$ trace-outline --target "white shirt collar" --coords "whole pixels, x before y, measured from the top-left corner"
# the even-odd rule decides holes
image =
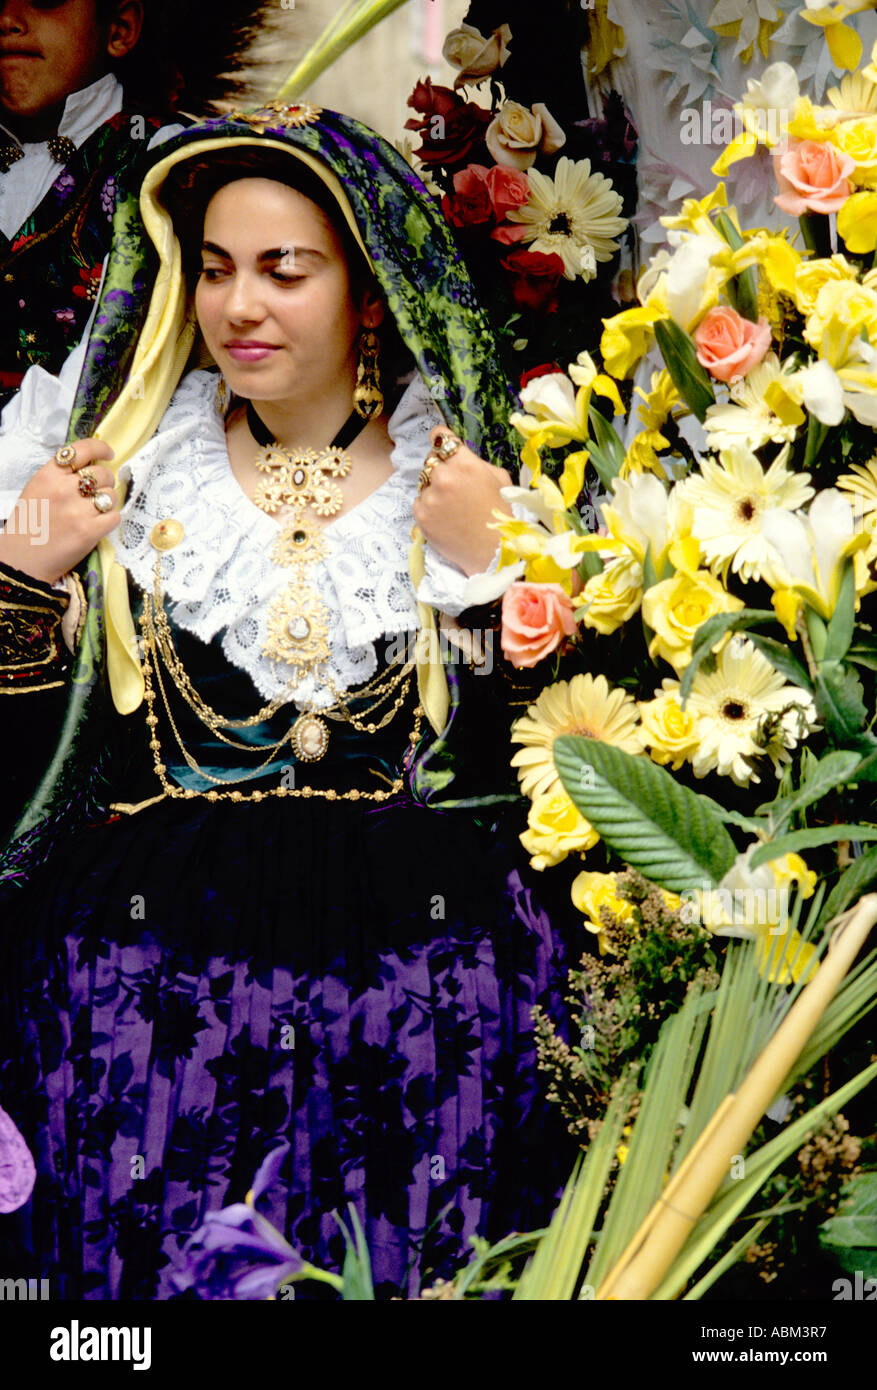
[[[112,73],[108,73],[87,87],[72,93],[67,97],[57,133],[71,139],[78,149],[96,129],[122,109],[122,86]],[[47,142],[22,142],[22,149],[34,148]],[[17,138],[0,121],[0,128],[18,143]]]

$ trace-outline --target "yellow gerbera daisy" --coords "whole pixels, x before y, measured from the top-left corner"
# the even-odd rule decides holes
[[[637,708],[631,696],[620,689],[611,689],[604,675],[578,674],[569,681],[557,682],[543,690],[536,701],[512,727],[511,741],[525,745],[512,757],[512,766],[516,766],[523,793],[531,798],[564,791],[553,761],[553,746],[556,739],[566,733],[599,739],[633,753],[640,753],[643,748]]]
[[[619,216],[623,200],[605,175],[592,173],[589,159],[575,161],[563,156],[558,162],[553,179],[533,168],[526,171],[531,193],[527,204],[508,213],[508,220],[524,224],[523,242],[532,243],[531,250],[559,255],[563,261],[565,277],[572,280],[579,276],[588,281],[596,275],[596,263],[609,261],[618,249],[616,238],[628,227],[627,219]]]
[[[875,455],[863,465],[851,464],[852,472],[838,478],[836,485],[840,491],[851,494],[850,500],[854,509],[854,513],[860,517],[877,510],[877,455]]]

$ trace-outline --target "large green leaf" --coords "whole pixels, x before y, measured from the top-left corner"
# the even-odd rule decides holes
[[[588,445],[590,460],[597,472],[603,487],[610,492],[612,479],[619,475],[626,451],[623,443],[611,423],[604,417],[596,406],[592,405],[589,409],[589,421],[594,438]]]
[[[867,710],[862,698],[863,690],[861,683],[851,669],[839,661],[827,659],[819,662],[815,683],[815,694],[818,713],[828,733],[835,742],[842,745],[849,743],[861,734],[867,718]]]
[[[852,774],[859,766],[861,760],[858,754],[849,750],[835,750],[825,755],[811,770],[802,786],[792,796],[778,797],[772,802],[764,803],[757,808],[758,814],[770,814],[779,825],[793,814],[832,791],[852,780]]]
[[[554,742],[554,761],[567,793],[610,848],[629,864],[657,884],[677,892],[713,887],[730,868],[736,856],[735,845],[711,803],[677,782],[674,776],[642,755],[633,755],[603,741],[577,736],[563,736]]]
[[[752,854],[749,861],[751,868],[756,868],[761,864],[788,854],[799,854],[806,850],[842,840],[858,840],[863,842],[877,840],[877,828],[851,824],[836,824],[792,832],[769,841],[758,847]]]
[[[759,633],[748,632],[749,640],[788,681],[808,691],[812,691],[812,683],[806,670],[783,643]]]
[[[668,318],[657,321],[654,326],[656,341],[672,380],[682,398],[699,421],[703,421],[708,408],[715,404],[715,395],[710,377],[697,358],[695,345],[687,333],[673,320]]]
[[[729,632],[744,630],[754,626],[776,622],[776,617],[772,610],[743,609],[735,612],[715,614],[704,622],[696,631],[692,640],[692,657],[683,675],[680,687],[680,698],[684,706],[701,663],[711,654],[712,647]]]
[[[877,1172],[870,1171],[855,1176],[845,1185],[836,1214],[820,1227],[820,1239],[823,1244],[832,1246],[877,1247]]]
[[[871,887],[877,877],[877,847],[856,859],[845,869],[826,900],[820,916],[820,924],[824,924],[843,911],[867,890]]]

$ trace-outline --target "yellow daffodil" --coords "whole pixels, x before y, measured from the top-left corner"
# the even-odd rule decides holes
[[[716,890],[701,895],[700,912],[702,922],[718,935],[756,939],[759,969],[771,982],[784,984],[810,978],[815,969],[816,950],[789,926],[791,892],[794,886],[804,899],[813,895],[817,879],[799,856],[790,854],[751,869],[750,860],[757,842],[738,856]]]
[[[654,324],[660,320],[669,317],[665,307],[656,302],[623,310],[609,318],[602,320],[603,328],[600,345],[600,352],[607,370],[614,377],[620,380],[629,376],[639,361],[650,349],[654,340]]]
[[[691,642],[698,628],[711,617],[719,613],[739,611],[744,605],[740,599],[728,593],[720,582],[707,571],[700,571],[694,575],[679,573],[650,587],[642,597],[643,619],[654,632],[648,650],[653,660],[663,657],[681,674],[691,661]]]
[[[597,832],[581,815],[564,790],[536,796],[530,806],[528,816],[528,829],[520,835],[520,841],[531,857],[530,866],[538,872],[558,864],[571,853],[585,851],[595,845],[599,839]]]
[[[562,493],[552,480],[543,475],[534,486],[503,489],[505,498],[531,514],[526,520],[494,510],[497,523],[491,528],[499,531],[501,539],[500,566],[505,567],[524,562],[524,576],[529,582],[560,583],[567,593],[572,593],[572,571],[580,562],[582,554],[592,548],[589,537],[581,536],[570,523]]]
[[[589,437],[589,411],[592,395],[597,394],[611,401],[616,414],[623,413],[624,408],[614,381],[604,373],[599,372],[589,354],[583,351],[569,369],[569,377],[562,373],[550,373],[534,379],[521,390],[521,400],[526,412],[513,412],[509,420],[526,441],[521,453],[522,460],[532,472],[534,481],[538,482],[541,471],[541,449],[563,447],[574,441],[585,443]],[[586,448],[566,456],[560,484],[564,505],[571,506],[581,491],[585,465],[589,456]]]
[[[800,18],[813,25],[823,28],[831,59],[835,66],[842,69],[851,70],[856,68],[862,56],[862,43],[857,31],[844,22],[849,16],[875,7],[876,0],[848,0],[844,3],[821,5],[812,0],[805,0],[805,6],[798,11]]]

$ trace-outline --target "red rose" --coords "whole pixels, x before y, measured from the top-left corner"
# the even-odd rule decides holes
[[[530,194],[530,185],[526,175],[518,170],[495,164],[487,173],[487,183],[493,209],[498,221],[502,221],[509,212],[528,202]]]
[[[548,254],[517,248],[502,260],[502,266],[512,274],[511,294],[516,307],[546,314],[555,312],[558,306],[557,289],[563,273],[563,260],[554,253]]]
[[[474,148],[482,143],[485,130],[491,119],[491,113],[472,103],[465,103],[451,89],[433,86],[429,78],[417,84],[407,104],[421,113],[421,118],[408,120],[404,128],[419,132],[422,144],[414,151],[425,166],[442,165],[447,167],[464,162]]]
[[[491,233],[491,238],[505,245],[512,245],[522,240],[526,232],[526,227],[522,224],[504,222]]]
[[[443,197],[442,208],[445,216],[452,225],[458,228],[484,224],[493,220],[493,212],[488,183],[488,170],[483,166],[471,164],[453,176],[454,195]]]
[[[522,373],[520,377],[519,388],[521,391],[532,380],[542,376],[547,375],[562,373],[563,369],[556,363],[552,362],[538,365]]]

